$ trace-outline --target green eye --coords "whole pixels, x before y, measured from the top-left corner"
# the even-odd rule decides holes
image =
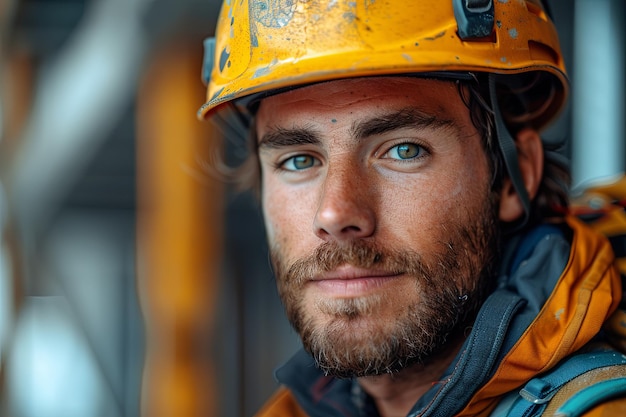
[[[307,169],[317,165],[318,162],[316,158],[308,155],[299,155],[292,157],[283,162],[282,166],[284,170],[291,171],[297,171]]]
[[[418,157],[423,153],[423,148],[417,144],[411,143],[402,143],[391,148],[388,152],[389,157],[393,159],[397,159],[404,160],[413,159]]]

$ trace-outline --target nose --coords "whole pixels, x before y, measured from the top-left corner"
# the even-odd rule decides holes
[[[321,193],[320,200],[313,225],[317,236],[324,241],[332,240],[345,241],[353,239],[369,237],[375,233],[376,221],[373,195],[365,178],[346,169],[333,171],[329,170],[325,179]]]

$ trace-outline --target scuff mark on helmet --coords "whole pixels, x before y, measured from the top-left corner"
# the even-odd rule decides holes
[[[255,79],[260,77],[268,75],[271,71],[271,70],[270,66],[266,66],[264,67],[258,68],[254,73],[251,79]]]
[[[250,33],[251,46],[254,47],[259,47],[258,38],[255,30],[251,30]]]
[[[427,37],[423,39],[430,41],[433,41],[444,36],[446,32],[445,30],[441,32],[432,37]]]
[[[346,12],[343,14],[343,18],[349,23],[353,23],[356,19],[356,17],[355,13],[351,12]]]
[[[230,56],[230,52],[229,47],[227,47],[222,50],[220,57],[220,61],[219,64],[220,72],[223,72],[225,67],[229,61]]]
[[[267,27],[276,28],[280,28],[284,27],[292,20],[297,4],[297,0],[254,0],[251,5],[251,13],[255,21],[256,21]]]
[[[359,20],[356,11],[357,3],[353,1],[347,3],[348,7],[352,10],[343,13],[343,18],[349,23],[353,23],[355,20]]]
[[[209,100],[209,102],[212,102],[218,99],[218,98],[222,93],[224,89],[225,88],[220,88],[222,89],[217,90],[212,96]]]
[[[508,31],[508,32],[512,39],[517,39],[518,35],[518,32],[516,28],[513,28]]]
[[[274,59],[271,63],[263,67],[257,69],[252,76],[251,79],[255,79],[270,74],[272,70],[272,67],[278,63],[278,59]]]

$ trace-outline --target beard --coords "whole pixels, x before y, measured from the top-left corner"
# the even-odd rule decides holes
[[[358,240],[342,243],[333,240],[323,243],[309,256],[287,265],[279,245],[272,245],[271,256],[277,280],[278,291],[291,324],[300,336],[304,347],[312,356],[324,374],[344,378],[371,376],[396,372],[418,364],[424,364],[444,351],[449,343],[463,336],[485,299],[492,290],[500,237],[495,197],[491,196],[484,199],[483,207],[467,217],[472,221],[442,225],[439,235],[447,238],[437,243],[437,250],[427,254],[420,254],[409,250],[389,248],[367,240]],[[391,320],[381,318],[379,313],[395,302],[395,297],[383,292],[355,298],[316,298],[313,303],[314,313],[305,302],[305,287],[311,278],[321,273],[331,271],[346,263],[358,268],[373,268],[380,269],[410,278],[414,296],[406,304]]]

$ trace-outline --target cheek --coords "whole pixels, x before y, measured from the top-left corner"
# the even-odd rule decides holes
[[[401,187],[391,187],[381,198],[382,205],[381,212],[386,214],[380,219],[398,236],[404,236],[403,240],[414,244],[426,245],[430,242],[442,242],[453,225],[468,221],[468,216],[473,216],[483,207],[484,199],[489,188],[487,170],[483,169],[483,165],[457,165],[456,169],[443,170],[428,178],[423,177],[413,183],[406,183]]]
[[[302,249],[314,235],[312,227],[315,213],[312,209],[315,205],[310,197],[305,193],[291,189],[287,191],[275,186],[270,182],[264,184],[262,199],[263,213],[267,236],[269,243],[279,245],[282,253],[288,257],[299,256]]]
[[[281,205],[283,209],[286,203],[280,204],[280,200],[276,198],[276,193],[271,185],[264,181],[262,190],[262,210],[267,236],[270,243],[276,243],[276,235],[280,230],[280,226],[284,224],[283,221],[284,210],[281,211]]]
[[[456,217],[455,210],[456,206],[451,199],[446,197],[443,191],[439,192],[436,190],[415,192],[407,195],[407,190],[400,199],[396,193],[394,201],[390,195],[383,211],[387,213],[383,221],[387,223],[387,228],[397,236],[404,236],[403,240],[412,242],[413,249],[419,252],[428,249],[424,247],[414,247],[428,245],[432,242],[439,241],[446,224],[452,221],[452,217]]]

